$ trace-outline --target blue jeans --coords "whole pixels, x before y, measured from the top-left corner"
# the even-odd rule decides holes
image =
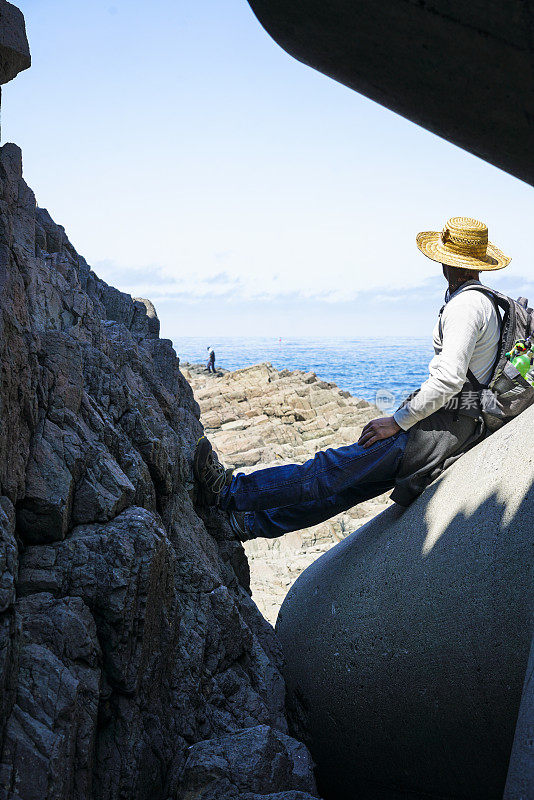
[[[315,525],[363,501],[379,495],[393,487],[396,473],[406,446],[408,434],[402,431],[393,436],[377,442],[367,449],[356,444],[318,452],[313,458],[301,465],[297,464],[285,465],[259,470],[247,475],[238,473],[221,495],[220,508],[245,512],[245,528],[249,539],[259,537],[274,538],[287,532]]]

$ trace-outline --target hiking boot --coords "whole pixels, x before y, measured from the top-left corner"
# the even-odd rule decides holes
[[[203,504],[210,506],[217,505],[222,491],[230,483],[233,471],[232,469],[226,469],[219,461],[208,439],[203,435],[197,442],[194,456],[193,467],[194,476],[200,485],[202,492]]]
[[[245,512],[231,511],[229,517],[230,527],[238,539],[242,542],[250,540],[250,535],[247,531],[245,525]]]

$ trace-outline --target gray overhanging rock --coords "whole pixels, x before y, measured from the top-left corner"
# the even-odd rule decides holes
[[[466,2],[462,0],[328,0],[248,0],[259,20],[276,42],[294,57],[446,139],[529,183],[534,184],[534,11],[532,4],[521,0]]]

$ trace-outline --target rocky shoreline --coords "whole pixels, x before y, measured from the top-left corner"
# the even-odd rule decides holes
[[[357,440],[364,424],[381,414],[376,407],[321,379],[313,372],[278,370],[269,364],[261,364],[231,372],[220,369],[216,374],[207,373],[203,365],[183,363],[180,368],[191,386],[201,411],[201,421],[214,447],[225,464],[245,473],[260,468],[287,463],[303,463],[319,450],[346,445]],[[244,544],[250,566],[253,598],[264,616],[274,625],[282,601],[296,579],[316,558],[389,505],[388,493],[361,504],[319,525],[272,540],[260,539]]]

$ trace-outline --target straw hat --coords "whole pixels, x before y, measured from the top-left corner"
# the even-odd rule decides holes
[[[485,224],[475,219],[466,217],[454,217],[449,219],[441,233],[430,231],[419,233],[416,238],[418,248],[424,255],[433,260],[449,266],[474,270],[478,271],[502,269],[510,263],[511,259],[503,254],[495,245],[488,241],[488,229]]]

